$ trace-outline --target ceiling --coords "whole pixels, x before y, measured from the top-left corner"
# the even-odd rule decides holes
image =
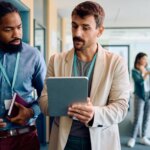
[[[131,40],[135,39],[140,40],[150,40],[150,0],[92,0],[97,2],[104,8],[106,17],[105,16],[104,26],[106,30],[105,31],[102,37],[105,39],[111,37],[115,39],[122,39]],[[58,14],[62,17],[64,17],[68,19],[67,28],[69,33],[70,31],[70,20],[71,12],[75,6],[81,2],[85,1],[83,0],[55,0],[57,9],[58,9]]]
[[[97,2],[100,4],[101,4],[105,11],[106,16],[105,19],[105,27],[146,27],[150,27],[150,0],[94,0]],[[81,2],[85,1],[83,0],[55,0],[56,2],[56,7],[57,5],[59,15],[65,17],[70,18],[71,11],[72,11],[75,6]]]

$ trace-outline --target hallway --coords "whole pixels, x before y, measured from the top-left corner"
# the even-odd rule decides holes
[[[128,114],[124,121],[119,124],[120,133],[121,137],[120,136],[121,140],[121,145],[122,149],[120,150],[150,150],[150,146],[140,145],[142,144],[138,143],[139,138],[138,140],[137,138],[137,142],[134,148],[131,148],[127,147],[127,142],[130,136],[131,131],[132,129],[132,125],[130,119],[129,120],[130,113],[128,113]]]

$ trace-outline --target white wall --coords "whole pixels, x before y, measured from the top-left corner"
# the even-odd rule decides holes
[[[130,47],[130,51],[129,56],[130,56],[129,60],[130,62],[130,66],[129,70],[131,71],[132,67],[133,69],[135,57],[138,54],[136,53],[142,52],[146,53],[148,56],[148,60],[149,66],[150,68],[150,43],[145,37],[145,40],[137,40],[133,38],[134,39],[130,40],[131,39],[131,35],[129,35],[129,40],[128,37],[124,38],[121,34],[120,38],[111,38],[111,36],[107,39],[103,39],[103,36],[101,37],[100,42],[102,45],[129,45]],[[134,98],[132,93],[134,89],[133,90],[133,86],[132,79],[130,79],[132,88],[131,94],[130,105],[130,119],[133,124],[134,110]],[[150,137],[150,121],[149,123],[147,134],[147,136]],[[125,32],[124,34],[126,35]],[[125,39],[127,40],[124,40]]]

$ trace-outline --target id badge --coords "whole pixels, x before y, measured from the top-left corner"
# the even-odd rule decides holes
[[[10,107],[12,100],[13,99],[7,99],[5,100],[4,101],[5,108],[7,111]]]

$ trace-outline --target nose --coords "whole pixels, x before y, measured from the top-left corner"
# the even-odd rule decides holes
[[[21,31],[20,30],[16,28],[16,29],[13,30],[13,32],[12,37],[15,38],[20,38],[21,36]]]
[[[80,37],[82,36],[82,29],[83,28],[79,27],[75,29],[74,34],[75,36]]]

